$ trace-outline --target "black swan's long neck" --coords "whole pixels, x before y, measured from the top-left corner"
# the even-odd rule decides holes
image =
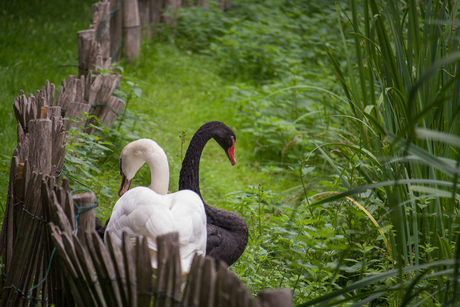
[[[204,147],[210,138],[211,139],[213,136],[212,132],[208,129],[202,129],[200,128],[195,134],[192,138],[183,161],[182,166],[180,173],[179,186],[179,190],[189,189],[195,192],[202,198],[199,185],[199,166],[200,160]]]

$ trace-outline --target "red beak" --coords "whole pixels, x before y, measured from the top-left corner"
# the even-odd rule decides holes
[[[235,142],[233,139],[233,145],[226,153],[232,165],[235,165],[236,164],[236,160],[234,156],[234,148]]]
[[[129,190],[132,180],[128,180],[124,174],[122,172],[122,180],[118,193],[119,197],[120,197]]]

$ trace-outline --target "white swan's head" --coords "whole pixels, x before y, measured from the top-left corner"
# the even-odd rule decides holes
[[[159,194],[165,195],[168,191],[169,181],[169,169],[167,157],[163,149],[155,142],[149,139],[140,139],[126,145],[123,149],[120,155],[120,172],[122,176],[122,182],[118,193],[121,197],[125,192],[129,190],[131,182],[137,172],[146,161],[149,166],[151,171],[151,185],[148,187]]]

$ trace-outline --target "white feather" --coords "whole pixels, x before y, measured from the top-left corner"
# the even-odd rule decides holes
[[[179,232],[179,245],[181,260],[182,273],[185,274],[189,272],[192,261],[195,254],[205,255],[207,238],[206,227],[206,216],[203,203],[198,194],[189,190],[184,190],[171,194],[161,195],[146,187],[137,187],[128,191],[118,200],[113,209],[111,217],[107,227],[105,236],[110,232],[116,244],[121,246],[123,232],[126,232],[134,244],[137,236],[141,235],[147,237],[151,258],[152,267],[157,269],[157,237],[166,233],[175,231]],[[153,146],[148,151],[145,146],[147,142],[136,142],[136,147],[142,146],[141,157],[137,154],[126,155],[126,149],[122,156],[123,164],[127,165],[126,161],[133,157],[136,162],[135,171],[142,165],[139,161],[146,161],[150,166],[167,164],[167,158],[163,151],[155,142],[151,141]],[[152,154],[158,150],[161,154]],[[152,177],[157,175],[152,170]],[[133,152],[140,153],[136,148]],[[160,175],[164,177],[164,171]]]

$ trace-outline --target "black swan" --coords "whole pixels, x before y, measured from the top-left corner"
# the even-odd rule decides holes
[[[244,251],[248,241],[248,227],[243,218],[234,212],[215,208],[208,205],[203,201],[207,219],[207,235],[206,254],[216,259],[216,264],[220,260],[224,261],[230,266],[241,256]],[[222,122],[216,121],[211,121],[200,127],[191,140],[183,161],[180,173],[179,186],[179,190],[189,189],[195,192],[202,198],[199,185],[199,165],[201,154],[208,140],[214,138],[217,142],[225,151],[233,166],[236,162],[234,156],[234,146],[236,138],[232,130]]]

